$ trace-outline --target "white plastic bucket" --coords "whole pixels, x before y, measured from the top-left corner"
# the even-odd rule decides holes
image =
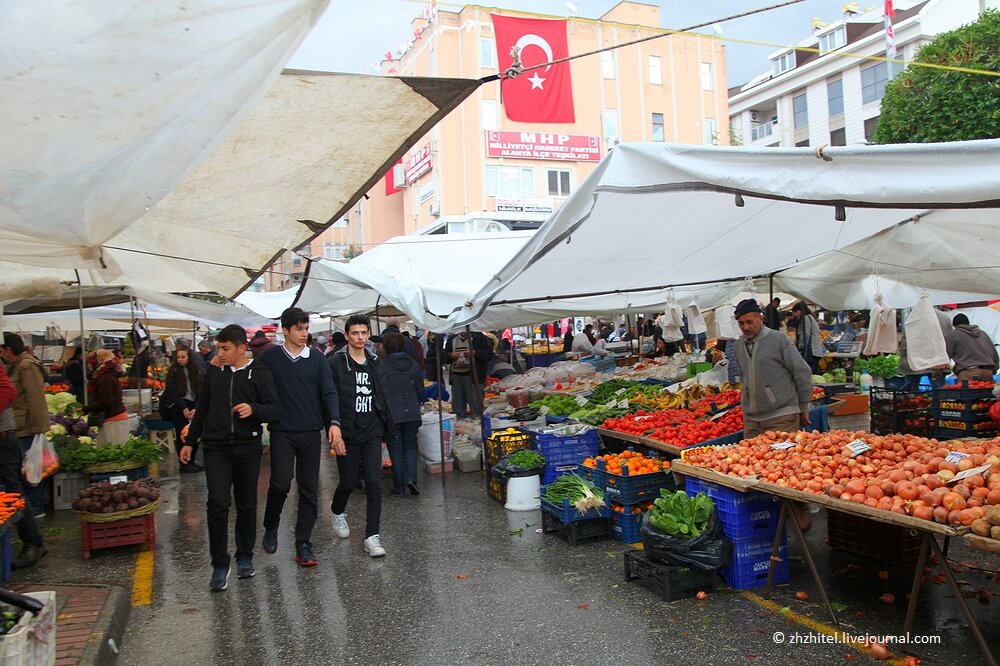
[[[511,511],[528,511],[540,508],[540,475],[535,475],[526,477],[512,477],[507,480],[507,500],[504,508]]]

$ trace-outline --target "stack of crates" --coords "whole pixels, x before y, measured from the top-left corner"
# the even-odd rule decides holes
[[[596,429],[588,426],[572,425],[557,427],[552,433],[526,428],[521,429],[532,437],[534,443],[533,448],[544,456],[546,463],[541,478],[541,484],[546,485],[552,483],[558,476],[569,473],[579,473],[583,460],[597,455],[600,448],[600,439]],[[561,432],[574,434],[558,434]]]
[[[898,388],[872,387],[869,399],[871,422],[870,430],[873,434],[882,435],[901,433],[929,437],[933,435],[934,418],[931,412],[932,399],[928,393],[915,386]]]
[[[548,502],[545,498],[545,487],[540,488],[542,519],[542,533],[561,533],[566,537],[570,545],[574,546],[581,542],[586,540],[606,538],[611,535],[611,524],[608,507],[588,509],[585,513],[581,513],[569,503],[567,498],[562,498],[562,504],[558,505]]]
[[[520,449],[530,449],[534,447],[532,434],[513,428],[494,432],[485,440],[484,451],[484,466],[487,473],[487,490],[488,496],[502,504],[506,503],[506,483],[494,478],[489,474],[489,470],[500,461],[503,457]]]
[[[580,467],[582,475],[603,491],[605,496],[605,501],[611,510],[613,536],[626,543],[635,543],[641,540],[640,528],[643,515],[660,495],[660,489],[676,490],[672,475],[665,473],[655,473],[629,476],[627,468],[623,467],[622,474],[614,474],[607,471],[604,459],[598,459],[596,468]]]
[[[729,564],[721,569],[722,576],[731,587],[742,590],[760,587],[766,584],[771,561],[771,553],[776,534],[781,505],[769,495],[756,492],[743,493],[717,484],[688,477],[685,488],[690,497],[702,492],[713,499],[725,533],[733,545],[733,555]],[[787,552],[787,534],[783,532],[775,570],[774,582],[778,584],[788,582],[790,576]]]
[[[998,423],[993,420],[988,410],[997,402],[992,393],[992,388],[970,388],[968,381],[964,381],[955,388],[937,388],[933,390],[933,415],[935,419],[934,437],[943,440],[967,437],[993,438],[998,435]]]

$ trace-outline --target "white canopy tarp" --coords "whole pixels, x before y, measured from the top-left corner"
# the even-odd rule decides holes
[[[537,321],[536,310],[566,316],[605,310],[628,302],[637,311],[661,306],[667,287],[675,287],[679,305],[694,291],[703,310],[733,297],[747,277],[762,277],[816,260],[851,246],[917,215],[954,229],[976,219],[981,241],[973,234],[960,234],[946,264],[930,278],[919,273],[896,276],[922,286],[970,284],[961,280],[978,261],[977,252],[1000,237],[1000,140],[970,142],[825,148],[822,156],[808,149],[763,149],[651,144],[619,144],[526,245],[464,309],[449,319],[453,326],[479,320],[479,326],[495,326],[494,313],[502,312],[507,325]],[[872,272],[870,264],[838,277],[843,281],[861,281]],[[799,293],[793,278],[780,281],[782,291]],[[818,299],[825,307],[842,308],[847,301],[828,302]],[[891,303],[896,307],[911,306],[916,301]],[[845,220],[834,219],[841,205]],[[519,321],[513,319],[519,309],[525,314]],[[955,264],[963,255],[968,263]]]
[[[445,322],[464,306],[465,302],[491,281],[497,272],[528,242],[534,232],[509,232],[395,237],[346,263],[321,260],[311,261],[295,305],[306,310],[334,316],[371,311],[379,304],[389,304],[404,312],[417,327],[440,332],[446,331]]]
[[[73,280],[77,268],[85,285],[124,284],[166,291],[212,291],[231,296],[244,288],[284,249],[297,249],[339,218],[428,130],[481,84],[478,80],[389,77],[290,71],[277,74],[325,6],[325,0],[279,0],[250,4],[237,0],[155,0],[106,3],[14,0],[0,8],[0,109],[0,155],[0,291],[23,295],[40,280]]]

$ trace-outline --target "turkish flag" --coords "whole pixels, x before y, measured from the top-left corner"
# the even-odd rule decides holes
[[[532,70],[512,79],[502,79],[501,84],[501,98],[508,118],[515,121],[541,123],[571,123],[575,121],[569,61]],[[511,47],[520,47],[520,62],[525,68],[568,57],[566,21],[522,18],[492,14],[500,72],[506,71],[512,63]]]

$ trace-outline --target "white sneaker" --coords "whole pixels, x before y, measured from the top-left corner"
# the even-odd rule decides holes
[[[347,522],[346,513],[342,514],[333,514],[333,527],[336,534],[341,538],[347,538],[350,534],[350,530]]]
[[[382,557],[386,555],[386,550],[380,545],[380,536],[377,534],[365,539],[364,544],[364,548],[367,554],[374,558],[377,557]]]

